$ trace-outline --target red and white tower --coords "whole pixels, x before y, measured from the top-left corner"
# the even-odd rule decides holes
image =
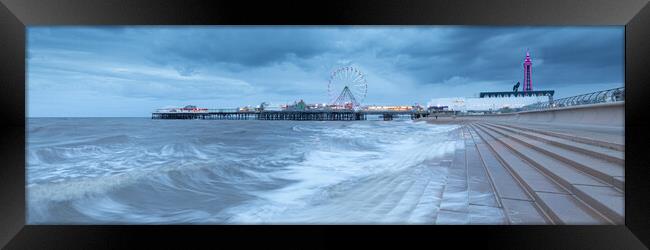
[[[524,82],[523,90],[524,92],[529,91],[533,91],[532,82],[531,75],[532,77],[532,64],[529,51],[527,49],[525,60],[523,64],[524,68]]]

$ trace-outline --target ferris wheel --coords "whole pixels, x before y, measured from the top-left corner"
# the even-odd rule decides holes
[[[332,72],[329,80],[328,89],[328,94],[332,104],[335,105],[346,105],[347,103],[351,103],[355,106],[359,106],[366,97],[367,91],[367,81],[364,74],[356,68],[350,67],[342,67]]]

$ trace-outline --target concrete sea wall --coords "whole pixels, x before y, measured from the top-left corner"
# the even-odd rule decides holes
[[[590,125],[613,126],[624,126],[625,121],[624,108],[624,102],[619,102],[615,103],[606,103],[585,105],[544,110],[519,112],[519,113],[492,115],[470,116],[464,117],[471,119],[497,119],[500,121],[527,122],[557,123],[568,124],[581,124]]]

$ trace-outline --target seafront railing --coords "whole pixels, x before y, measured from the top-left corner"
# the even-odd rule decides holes
[[[550,101],[537,103],[521,107],[522,111],[529,111],[550,109],[557,108],[591,104],[602,103],[620,102],[625,100],[625,90],[624,86],[619,88],[610,89],[574,96],[568,97]]]

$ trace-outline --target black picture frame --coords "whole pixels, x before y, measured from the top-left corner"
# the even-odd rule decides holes
[[[525,0],[471,1],[376,1],[338,1],[328,0],[306,1],[250,1],[220,0],[216,1],[178,0],[157,1],[149,0],[0,0],[0,112],[2,127],[0,144],[0,246],[9,249],[73,249],[126,248],[135,243],[156,244],[164,247],[193,245],[211,248],[222,246],[227,242],[240,244],[261,243],[281,243],[285,245],[311,240],[318,241],[304,247],[322,247],[327,244],[340,245],[347,240],[358,240],[382,245],[386,243],[406,244],[423,243],[434,247],[443,244],[452,244],[456,247],[468,244],[492,248],[631,249],[646,249],[650,244],[650,174],[650,160],[647,143],[650,139],[646,130],[648,125],[647,99],[650,95],[650,58],[650,6],[647,0],[610,1],[606,0],[542,1]],[[25,50],[26,44],[25,27],[35,25],[153,25],[157,24],[207,25],[213,24],[276,25],[625,25],[625,83],[626,89],[625,120],[626,150],[625,225],[615,226],[380,226],[278,226],[265,225],[165,226],[43,226],[25,225]]]

